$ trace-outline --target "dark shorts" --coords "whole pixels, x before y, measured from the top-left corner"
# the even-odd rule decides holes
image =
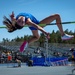
[[[30,30],[37,30],[37,29],[33,27],[29,27]]]

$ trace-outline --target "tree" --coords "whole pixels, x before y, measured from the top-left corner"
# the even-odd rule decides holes
[[[45,36],[42,32],[40,35],[40,39],[38,40],[40,44],[40,46],[44,46],[45,38]]]

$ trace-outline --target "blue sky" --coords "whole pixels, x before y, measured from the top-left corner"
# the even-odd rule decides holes
[[[56,13],[60,14],[61,18],[61,19],[63,22],[66,21],[75,21],[75,0],[0,0],[0,26],[4,26],[2,22],[3,20],[3,16],[6,15],[8,17],[11,13],[13,10],[15,14],[15,17],[18,13],[23,12],[27,12],[33,14],[38,20],[42,20],[44,18],[48,16]],[[0,29],[0,40],[1,42],[3,38],[8,38],[9,40],[13,39],[18,36],[19,37],[26,35],[32,35],[31,30],[30,32],[29,28],[23,28],[22,30],[18,30],[12,33],[8,33],[6,29]],[[71,29],[74,33],[75,29],[75,24],[66,24],[68,25],[63,25],[63,29],[66,30],[67,28],[70,32]],[[48,26],[44,28],[46,31],[51,33],[54,29],[56,31],[58,30],[57,26]],[[40,31],[39,32],[40,34]]]

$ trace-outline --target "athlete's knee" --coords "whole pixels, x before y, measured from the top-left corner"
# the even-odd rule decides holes
[[[40,36],[39,34],[37,37],[37,40],[39,40]]]
[[[60,18],[60,15],[58,14],[53,15],[57,18]]]
[[[39,34],[38,36],[33,36],[37,39],[35,40],[39,40],[40,36]]]

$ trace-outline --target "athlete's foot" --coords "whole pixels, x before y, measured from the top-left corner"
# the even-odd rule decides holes
[[[23,52],[28,46],[28,42],[26,41],[24,41],[22,45],[20,47],[20,52]]]
[[[61,39],[64,40],[69,40],[75,37],[72,35],[71,35],[66,34],[62,36]]]

